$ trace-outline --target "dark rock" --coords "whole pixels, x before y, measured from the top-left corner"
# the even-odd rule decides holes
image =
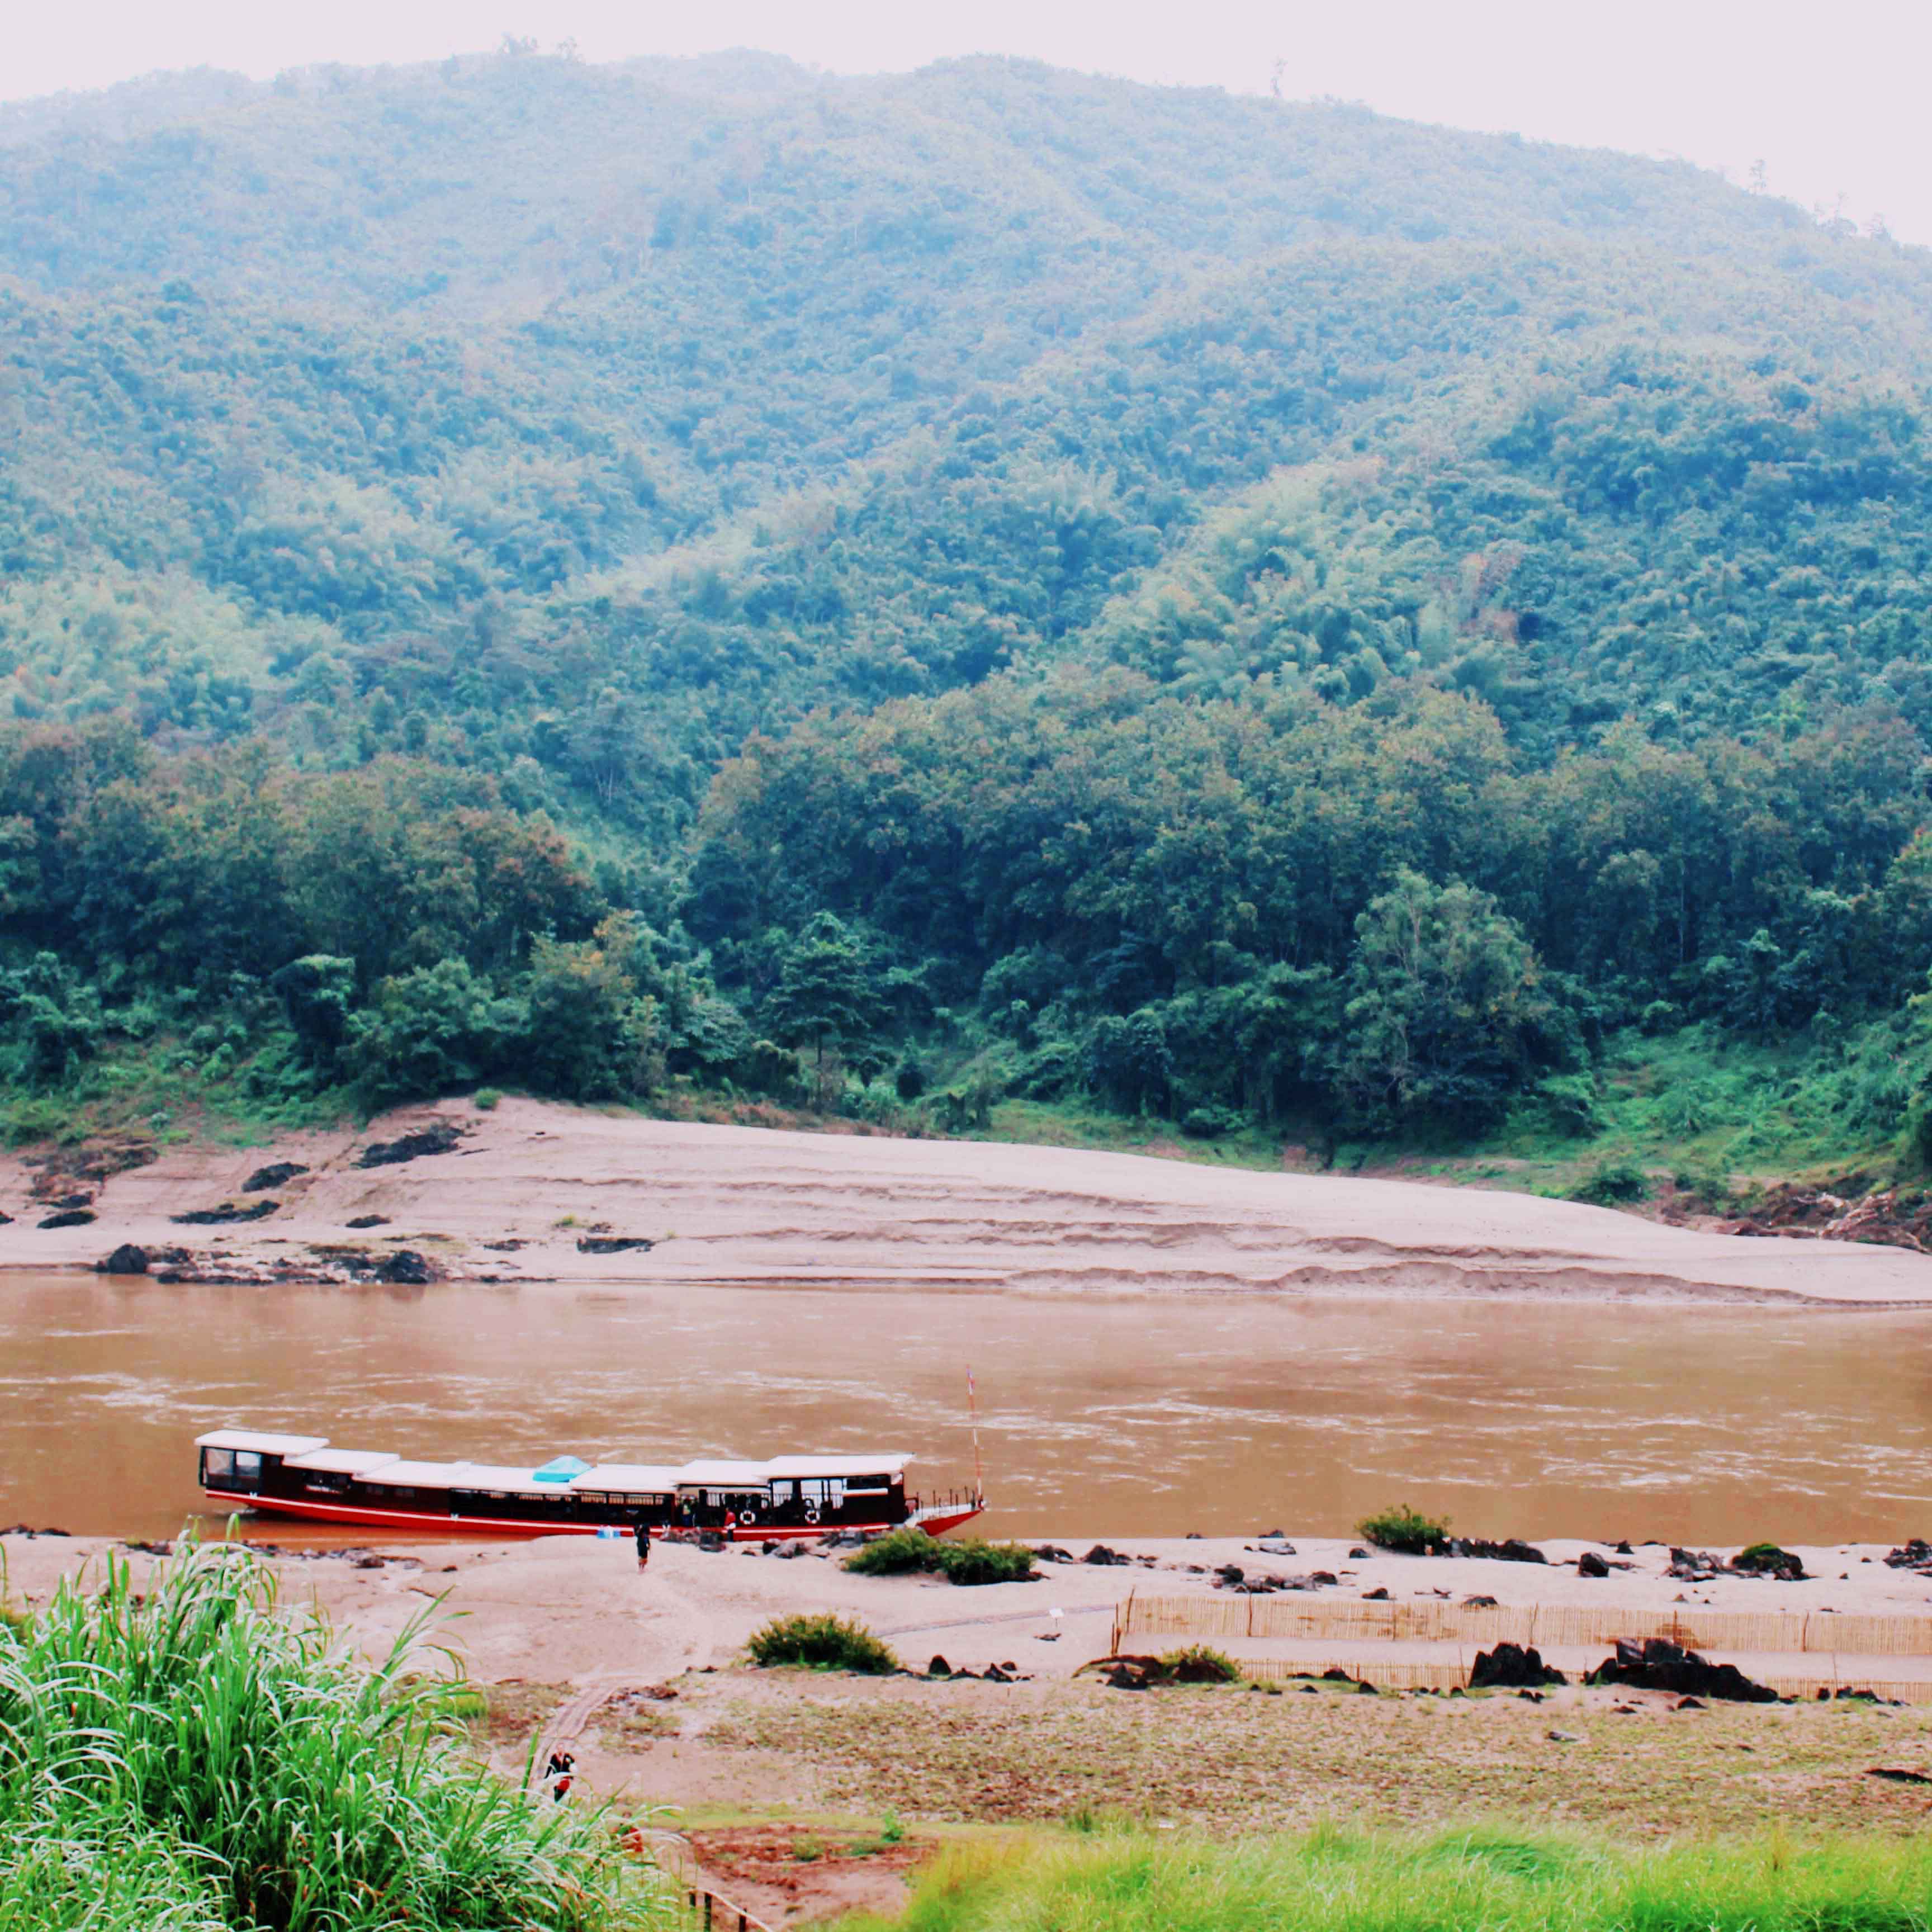
[[[1033,1546],[1033,1553],[1037,1561],[1066,1564],[1075,1560],[1069,1552],[1060,1546],[1050,1544]]]
[[[1666,1576],[1680,1580],[1700,1582],[1712,1580],[1723,1567],[1720,1559],[1710,1552],[1684,1550],[1673,1546],[1671,1549],[1672,1560],[1666,1571]]]
[[[357,1558],[352,1566],[360,1570],[379,1570],[385,1567],[385,1558],[372,1554]]]
[[[1278,1528],[1273,1531],[1260,1533],[1257,1540],[1286,1541],[1286,1532]],[[1295,1553],[1292,1550],[1286,1553]]]
[[[242,1185],[242,1192],[256,1192],[280,1187],[290,1180],[310,1172],[305,1165],[286,1162],[271,1164],[255,1170]]]
[[[981,1675],[983,1681],[1009,1684],[1017,1680],[1017,1671],[1010,1665],[996,1663],[989,1664]]]
[[[1129,1660],[1123,1660],[1110,1666],[1102,1681],[1110,1688],[1125,1690],[1145,1691],[1154,1680],[1144,1669]]]
[[[40,1229],[46,1230],[88,1225],[98,1218],[94,1212],[86,1208],[59,1211],[44,1217],[36,1224]]]
[[[1487,1594],[1472,1594],[1462,1600],[1462,1607],[1482,1609],[1499,1607],[1498,1600]]]
[[[1358,1681],[1356,1688],[1358,1695],[1379,1695],[1377,1687],[1370,1680],[1364,1678]]]
[[[1330,1666],[1321,1673],[1322,1681],[1345,1683],[1352,1683],[1356,1681],[1349,1672],[1339,1666]]]
[[[1368,1560],[1371,1558],[1372,1552],[1365,1547],[1352,1546],[1348,1553],[1351,1561]]]
[[[955,1674],[947,1660],[941,1654],[935,1654],[931,1660],[927,1668],[926,1676],[934,1678],[948,1678]]]
[[[172,1221],[178,1225],[210,1226],[254,1222],[266,1218],[278,1211],[280,1203],[273,1200],[262,1200],[244,1206],[227,1202],[214,1208],[192,1211],[170,1216]]]
[[[1545,1733],[1548,1741],[1557,1742],[1570,1742],[1581,1741],[1577,1734],[1570,1733],[1558,1730],[1550,1730]]]
[[[1708,1708],[1702,1700],[1695,1696],[1686,1696],[1679,1699],[1673,1708],[1678,1711],[1701,1710]]]
[[[1529,1563],[1544,1564],[1548,1561],[1544,1553],[1534,1545],[1514,1538],[1497,1541],[1480,1538],[1450,1538],[1443,1546],[1443,1553],[1454,1556]]]
[[[58,1210],[77,1210],[91,1206],[95,1198],[92,1192],[80,1191],[62,1195],[52,1200],[49,1204]]]
[[[494,1251],[511,1252],[519,1252],[530,1244],[524,1239],[513,1238],[496,1241],[485,1241],[481,1244],[484,1249]]]
[[[403,1249],[382,1258],[374,1268],[374,1279],[378,1282],[392,1285],[428,1286],[437,1278],[436,1271],[428,1258],[416,1251]]]
[[[1932,1784],[1932,1775],[1906,1768],[1896,1767],[1872,1767],[1866,1774],[1890,1781],[1919,1786]]]
[[[1624,1556],[1630,1556],[1634,1554],[1632,1546],[1627,1538],[1617,1541],[1614,1546],[1617,1553]]]
[[[1595,1578],[1606,1578],[1610,1574],[1608,1564],[1600,1556],[1592,1551],[1586,1551],[1581,1554],[1577,1560],[1577,1568],[1579,1576]]]
[[[141,1276],[148,1274],[151,1259],[146,1249],[132,1244],[123,1244],[96,1264],[96,1271],[106,1274]]]
[[[1340,1579],[1334,1574],[1325,1570],[1318,1570],[1310,1574],[1306,1581],[1310,1586],[1338,1586]]]
[[[1798,1556],[1774,1544],[1763,1544],[1752,1546],[1741,1552],[1728,1567],[1736,1573],[1770,1576],[1779,1580],[1792,1581],[1804,1580],[1807,1574]]]
[[[355,1164],[362,1169],[403,1163],[429,1156],[446,1154],[456,1148],[462,1136],[454,1125],[439,1119],[420,1131],[406,1134],[392,1142],[373,1143],[364,1148]]]
[[[16,1217],[0,1211],[0,1226],[11,1225]]]
[[[389,1217],[378,1214],[370,1214],[352,1218],[344,1224],[350,1230],[363,1230],[377,1226],[389,1225]]]
[[[1390,1598],[1390,1592],[1386,1586],[1380,1586],[1374,1589],[1364,1593],[1363,1601],[1389,1600]]]
[[[1469,1688],[1541,1687],[1564,1684],[1568,1681],[1563,1672],[1545,1665],[1538,1649],[1503,1641],[1489,1651],[1479,1652],[1471,1670]]]
[[[1618,1640],[1615,1654],[1585,1678],[1587,1684],[1618,1684],[1708,1699],[1759,1703],[1778,1702],[1778,1693],[1747,1678],[1732,1664],[1716,1664],[1664,1639],[1653,1638],[1643,1640]]]
[[[1882,1560],[1886,1565],[1895,1568],[1906,1568],[1917,1569],[1932,1564],[1932,1546],[1922,1539],[1913,1538],[1901,1547],[1895,1548]]]
[[[1096,1544],[1088,1550],[1081,1561],[1086,1564],[1103,1566],[1124,1566],[1130,1563],[1132,1559],[1104,1545]]]
[[[608,1254],[633,1250],[649,1251],[656,1244],[650,1238],[602,1235],[580,1237],[575,1244],[578,1251],[592,1254]]]
[[[1239,1585],[1244,1581],[1245,1573],[1242,1567],[1230,1564],[1224,1564],[1216,1567],[1213,1574],[1222,1582],[1228,1585]]]

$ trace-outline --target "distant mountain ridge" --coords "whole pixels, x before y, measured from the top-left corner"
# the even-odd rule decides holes
[[[81,906],[74,843],[100,835],[87,785],[49,803],[20,776],[61,733],[130,732],[115,760],[154,840],[189,778],[224,788],[244,754],[293,774],[277,808],[309,812],[324,776],[394,768],[386,797],[478,799],[567,826],[590,892],[559,942],[586,946],[597,908],[628,910],[736,1021],[665,1064],[742,1082],[788,946],[828,911],[925,993],[877,1022],[902,1049],[989,1054],[1012,1090],[1267,1121],[1302,1107],[1383,1126],[1414,1115],[1412,1069],[1376,1083],[1337,1060],[1369,916],[1404,877],[1486,896],[1539,973],[1575,982],[1478,1076],[1472,1119],[1585,1066],[1640,1016],[1768,1038],[1897,1015],[1926,965],[1906,864],[1932,730],[1931,254],[1858,237],[1688,166],[1388,122],[1359,109],[1138,86],[988,58],[856,80],[742,52],[606,67],[518,52],[396,69],[308,68],[263,84],[207,70],[0,110],[0,656],[19,738],[0,808],[31,857],[0,934],[22,956],[45,939],[86,982],[158,970]],[[1238,1078],[1174,1003],[1284,971],[1328,974],[1330,994],[1276,1020],[1310,1040],[1262,1081]],[[1141,746],[1117,823],[1018,833],[976,776],[1106,761]],[[1634,826],[1605,808],[1549,847],[1554,787],[1606,788],[1641,747],[1698,796],[1675,824]],[[1340,775],[1369,742],[1443,733],[1442,808],[1474,815],[1422,835],[1404,797]],[[532,940],[464,937],[475,911],[437,926],[484,998],[509,998]],[[1326,784],[1365,829],[1313,886],[1301,802]],[[347,1010],[372,1012],[416,956],[353,951]],[[1730,776],[1741,758],[1791,794],[1773,837]],[[274,948],[213,938],[176,949],[266,978]],[[1107,1025],[1146,1016],[1144,1077],[1109,1072]],[[1207,840],[1184,893],[1144,869],[1167,838]],[[292,912],[288,941],[333,957],[350,943]],[[1822,787],[1793,764],[1828,740],[1843,752]],[[1897,1072],[1870,1118],[1898,1117],[1917,1075]],[[865,758],[903,773],[882,790],[841,761]],[[1024,916],[1001,897],[1039,860]],[[1198,817],[1234,798],[1239,835]]]

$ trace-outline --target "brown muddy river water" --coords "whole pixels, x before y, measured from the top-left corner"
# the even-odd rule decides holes
[[[1364,1510],[1400,1499],[1445,1512],[1468,1534],[1648,1538],[1709,1544],[1888,1540],[1932,1532],[1932,1315],[1777,1312],[1657,1305],[1202,1298],[1098,1300],[959,1294],[448,1286],[425,1290],[190,1287],[84,1276],[0,1275],[0,1520],[134,1537],[172,1534],[196,1507],[192,1437],[225,1422],[314,1432],[341,1444],[434,1457],[541,1460],[560,1452],[641,1462],[875,1448],[910,1452],[920,1487],[970,1478],[964,1366],[978,1379],[990,1533],[1066,1537],[1346,1532]],[[295,1543],[302,1531],[263,1523],[262,1535]]]

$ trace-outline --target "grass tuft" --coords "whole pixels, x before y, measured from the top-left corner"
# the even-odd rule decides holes
[[[859,1574],[940,1574],[956,1585],[969,1587],[1031,1579],[1035,1574],[1035,1559],[1030,1548],[1019,1544],[991,1544],[977,1538],[948,1540],[933,1538],[916,1527],[907,1526],[872,1540],[845,1558],[844,1568]]]
[[[752,1635],[748,1646],[753,1662],[764,1667],[796,1666],[873,1675],[887,1675],[899,1669],[898,1660],[891,1649],[862,1624],[831,1613],[800,1613],[771,1619]]]
[[[1800,1846],[1776,1835],[1622,1853],[1555,1834],[1485,1829],[1420,1838],[1376,1838],[1330,1829],[1297,1838],[1215,1842],[1185,1834],[1102,1829],[1072,1820],[1072,1834],[960,1846],[925,1872],[895,1932],[1042,1932],[1042,1928],[1077,1927],[1083,1932],[1249,1932],[1256,1927],[1289,1927],[1302,1932],[1924,1932],[1932,1889],[1932,1847],[1925,1842],[1848,1836]],[[846,1921],[848,1932],[880,1922]]]
[[[320,1622],[277,1614],[272,1575],[246,1550],[188,1544],[136,1594],[126,1564],[111,1557],[97,1592],[67,1582],[24,1629],[0,1628],[0,1926],[62,1932],[456,1932],[514,1925],[530,1932],[605,1932],[660,1922],[664,1908],[644,1872],[618,1856],[598,1818],[531,1804],[469,1751],[446,1684],[409,1674],[418,1628],[373,1667],[353,1656]]]
[[[1424,1515],[1405,1503],[1365,1516],[1356,1526],[1356,1534],[1379,1548],[1401,1553],[1423,1554],[1442,1546],[1448,1539],[1449,1519]]]

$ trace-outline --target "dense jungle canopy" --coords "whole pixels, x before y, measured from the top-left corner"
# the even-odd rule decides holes
[[[373,1101],[500,1080],[579,1097],[658,1097],[677,1083],[968,1128],[1006,1095],[1174,1120],[1204,1138],[1246,1130],[1467,1142],[1512,1116],[1585,1141],[1601,1126],[1607,1061],[1636,1040],[1780,1053],[1848,1144],[1918,1134],[1932,1055],[1917,1006],[1931,963],[1932,258],[1678,165],[1398,123],[1354,107],[1145,88],[991,59],[852,80],[752,54],[598,68],[510,44],[416,70],[304,69],[263,86],[205,70],[0,111],[0,1066],[16,1134],[44,1130],[64,1097],[193,1088],[272,1111],[340,1090]]]

